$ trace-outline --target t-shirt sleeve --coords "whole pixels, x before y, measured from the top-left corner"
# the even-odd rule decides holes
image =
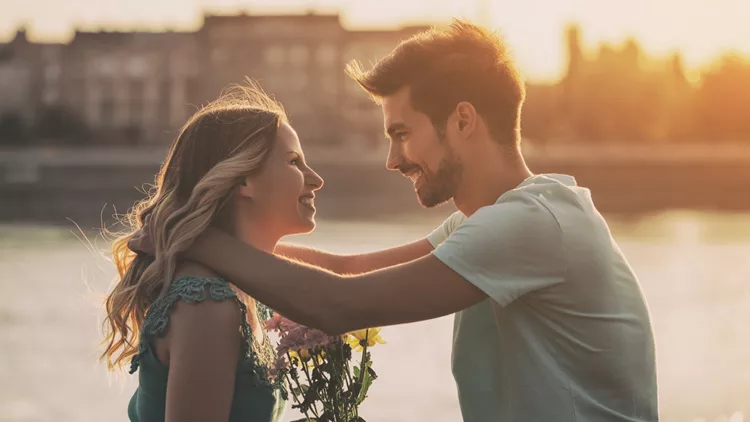
[[[435,248],[448,238],[463,222],[466,218],[464,214],[459,211],[456,211],[443,221],[443,223],[429,234],[426,239],[431,243],[434,249]]]
[[[521,192],[508,192],[501,202],[481,208],[458,227],[431,253],[457,273],[480,289],[499,304],[505,306],[527,293],[563,282],[567,267],[561,228],[553,214],[541,203],[529,194]]]

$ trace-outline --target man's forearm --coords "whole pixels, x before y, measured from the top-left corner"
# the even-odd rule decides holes
[[[346,255],[338,255],[312,248],[289,244],[281,243],[276,246],[274,253],[293,260],[299,261],[328,270],[337,274],[350,274],[355,272],[355,257]]]
[[[354,255],[339,255],[301,246],[286,244],[278,244],[274,253],[279,255],[326,269],[340,275],[349,275],[360,274],[397,265],[417,259],[430,253],[433,249],[432,245],[425,238],[411,243],[373,252]]]
[[[347,304],[335,303],[335,296],[325,293],[340,290],[340,285],[345,279],[324,269],[289,260],[282,257],[266,253],[246,245],[230,236],[215,230],[208,230],[187,253],[187,257],[208,266],[229,280],[246,293],[281,313],[286,317],[305,325],[327,331],[333,330],[329,310],[335,306],[339,312]],[[278,260],[286,261],[284,278],[271,270],[279,267]]]
[[[428,239],[422,239],[411,243],[365,254],[348,256],[348,267],[350,271],[344,274],[360,274],[378,270],[385,268],[394,266],[415,260],[431,253],[433,248]]]
[[[432,255],[422,257],[406,263],[359,275],[347,277],[258,250],[218,230],[208,229],[183,256],[206,265],[227,278],[243,291],[287,317],[305,325],[320,329],[330,334],[338,334],[356,329],[413,322],[446,315],[468,307],[487,298],[485,294]]]

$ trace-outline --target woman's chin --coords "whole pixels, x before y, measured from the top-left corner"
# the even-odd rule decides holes
[[[315,229],[316,225],[315,220],[313,216],[308,217],[302,216],[300,220],[296,227],[295,234],[306,234],[311,232]]]

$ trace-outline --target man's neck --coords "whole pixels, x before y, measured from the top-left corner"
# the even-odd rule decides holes
[[[464,172],[461,185],[454,199],[455,206],[466,216],[470,216],[480,208],[495,203],[502,194],[515,188],[525,180],[534,175],[527,166],[520,152],[510,153],[498,149],[496,156],[490,159],[485,155],[473,163],[464,163]]]

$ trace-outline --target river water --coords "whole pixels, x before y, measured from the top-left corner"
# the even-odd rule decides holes
[[[714,421],[739,422],[750,419],[750,214],[708,214],[672,212],[636,219],[608,218],[616,239],[636,271],[649,304],[656,335],[661,414],[664,421]],[[89,235],[90,245],[74,236],[74,229],[56,227],[4,225],[0,229],[0,422],[61,422],[126,421],[126,404],[135,387],[133,375],[112,375],[96,360],[102,315],[101,301],[115,274],[106,257],[107,242]],[[361,411],[367,421],[461,421],[449,364],[452,316],[421,323],[385,328],[382,335],[388,343],[373,349],[374,366],[380,375]],[[425,235],[440,222],[438,216],[376,222],[320,221],[315,233],[289,240],[341,253],[356,253],[400,244]],[[288,409],[283,420],[291,420],[298,415]]]

